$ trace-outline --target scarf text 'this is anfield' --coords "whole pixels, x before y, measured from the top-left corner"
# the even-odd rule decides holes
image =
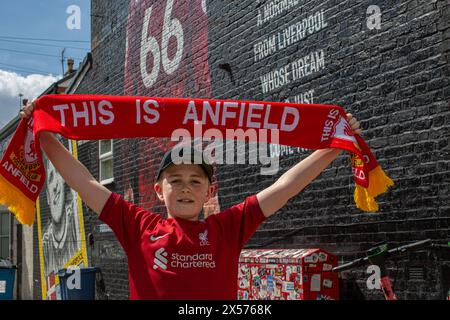
[[[38,136],[41,131],[50,131],[74,140],[89,140],[146,137],[171,137],[175,130],[182,128],[188,131],[195,138],[195,126],[200,123],[205,134],[209,129],[219,130],[223,137],[227,137],[227,130],[256,130],[256,140],[262,140],[260,132],[277,131],[279,144],[310,149],[337,148],[349,151],[351,155],[351,166],[356,187],[354,197],[357,207],[365,211],[378,211],[378,206],[374,199],[394,183],[383,171],[365,142],[359,135],[354,135],[346,119],[346,114],[342,107],[331,105],[319,105],[272,102],[176,98],[137,97],[125,96],[89,95],[46,95],[36,100],[36,107],[32,118],[21,120],[0,162],[0,204],[5,204],[21,223],[30,225],[34,223],[35,203],[45,183],[45,173]],[[238,134],[233,139],[240,139]],[[248,135],[247,139],[255,139]]]

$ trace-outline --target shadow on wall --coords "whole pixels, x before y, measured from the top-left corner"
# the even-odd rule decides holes
[[[444,300],[450,300],[450,264],[448,265],[444,265],[441,267],[442,281],[442,296]]]
[[[366,300],[366,298],[361,290],[358,285],[355,278],[351,277],[347,277],[349,278],[340,278],[339,280],[340,294],[340,300]]]

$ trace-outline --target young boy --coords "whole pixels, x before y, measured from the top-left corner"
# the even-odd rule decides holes
[[[131,204],[99,183],[79,161],[75,159],[50,132],[42,132],[40,138],[41,147],[55,167],[71,188],[78,192],[85,203],[98,214],[100,219],[111,227],[128,256],[130,295],[130,299],[220,299],[235,300],[237,296],[237,284],[238,262],[240,251],[262,222],[283,207],[289,199],[298,194],[332,162],[342,151],[335,149],[324,149],[316,151],[286,172],[273,184],[257,194],[246,198],[243,202],[200,221],[198,217],[204,204],[211,196],[214,189],[211,185],[212,167],[203,161],[200,165],[192,164],[174,164],[169,152],[165,154],[159,169],[154,189],[159,199],[164,202],[168,213],[167,219]],[[350,114],[346,115],[354,133],[361,134],[359,122]],[[31,102],[20,113],[22,117],[30,117],[33,111],[34,106]]]

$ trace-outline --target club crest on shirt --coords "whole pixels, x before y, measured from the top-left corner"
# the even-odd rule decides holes
[[[155,256],[153,262],[154,262],[153,269],[155,269],[155,270],[159,268],[165,270],[167,270],[168,262],[168,258],[167,260],[168,253],[163,246],[155,252]]]
[[[206,246],[210,244],[208,240],[208,230],[204,230],[206,231],[199,233],[200,246]]]

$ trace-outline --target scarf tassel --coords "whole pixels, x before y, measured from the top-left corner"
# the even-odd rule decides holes
[[[386,192],[388,188],[394,185],[394,181],[386,175],[379,165],[369,172],[369,185],[367,189],[357,184],[355,189],[354,196],[354,200],[357,207],[366,212],[375,212],[379,210],[379,207],[374,198],[381,194]]]
[[[30,226],[34,223],[35,209],[35,203],[27,197],[23,195],[23,193],[10,183],[2,176],[0,174],[0,203],[8,204],[8,210],[14,214],[17,219],[21,224],[25,224]]]

